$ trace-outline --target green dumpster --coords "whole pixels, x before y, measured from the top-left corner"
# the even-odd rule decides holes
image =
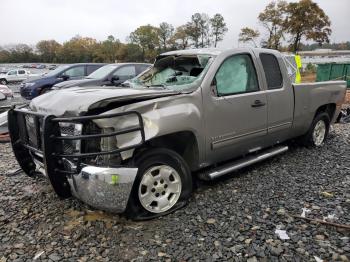
[[[317,67],[317,72],[316,81],[318,82],[322,81],[339,80],[343,80],[347,81],[347,87],[350,88],[350,63],[343,63],[345,64],[337,63],[328,63],[324,64],[319,64]]]

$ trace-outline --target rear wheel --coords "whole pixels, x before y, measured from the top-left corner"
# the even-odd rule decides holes
[[[322,146],[324,142],[327,138],[329,131],[330,123],[330,119],[328,114],[323,112],[319,114],[315,117],[307,134],[303,137],[303,141],[304,145],[309,146],[313,146],[318,147]]]
[[[136,162],[139,170],[129,199],[126,215],[131,218],[136,220],[141,219],[149,219],[161,215],[167,214],[183,206],[191,195],[192,189],[192,180],[191,173],[185,161],[176,152],[166,149],[151,149],[143,154]]]
[[[0,79],[0,84],[5,85],[8,83],[6,79]]]

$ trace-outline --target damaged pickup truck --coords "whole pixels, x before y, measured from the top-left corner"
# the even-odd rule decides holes
[[[172,51],[158,56],[153,67],[118,88],[100,87],[81,88],[77,87],[50,92],[31,101],[29,107],[17,107],[9,111],[8,122],[14,154],[25,173],[31,176],[40,171],[47,176],[57,194],[63,198],[73,195],[91,206],[112,212],[124,212],[129,217],[136,219],[145,219],[168,213],[182,206],[191,195],[194,178],[211,180],[241,168],[289,150],[284,142],[296,137],[309,146],[321,146],[327,137],[330,126],[338,115],[345,96],[346,85],[344,81],[321,82],[306,84],[291,84],[282,55],[277,51],[247,48],[227,50],[207,49]]]

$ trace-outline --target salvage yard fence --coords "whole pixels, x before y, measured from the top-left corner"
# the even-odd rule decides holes
[[[349,90],[350,86],[350,63],[326,63],[324,64],[318,64],[317,69],[316,81],[318,82],[323,81],[338,80],[342,80],[347,81],[347,87]]]

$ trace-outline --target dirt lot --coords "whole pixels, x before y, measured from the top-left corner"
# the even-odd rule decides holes
[[[350,124],[338,124],[332,129],[328,141],[322,148],[310,149],[294,146],[286,154],[228,176],[224,179],[211,183],[201,183],[187,206],[170,215],[147,222],[134,222],[126,220],[123,216],[113,215],[91,210],[89,207],[74,199],[61,200],[56,196],[46,180],[41,177],[28,178],[22,173],[15,175],[9,174],[18,167],[8,144],[0,144],[0,261],[107,261],[258,261],[316,261],[316,257],[328,261],[348,261],[350,257],[350,231],[339,227],[321,224],[294,217],[302,214],[302,209],[306,210],[306,217],[329,221],[339,224],[350,224]],[[276,229],[285,230],[290,239],[283,240],[275,233]]]

